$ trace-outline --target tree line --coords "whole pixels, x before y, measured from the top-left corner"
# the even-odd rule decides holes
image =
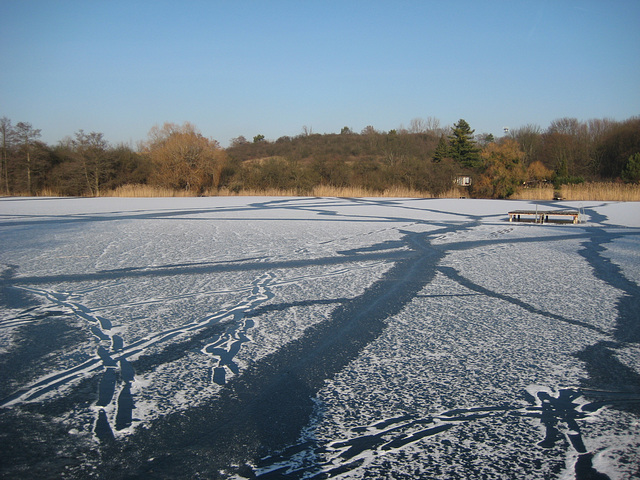
[[[397,187],[439,195],[450,188],[458,175],[467,175],[473,179],[469,194],[479,197],[505,198],[524,185],[553,182],[557,185],[587,181],[640,181],[640,116],[621,121],[606,119],[582,120],[563,118],[554,121],[545,129],[531,124],[508,131],[499,140],[490,134],[477,134],[463,118],[451,126],[442,127],[437,119],[413,119],[408,127],[381,132],[370,125],[358,133],[347,127],[334,134],[316,134],[306,126],[300,135],[269,140],[259,133],[249,140],[242,136],[233,139],[225,150],[216,141],[206,137],[191,123],[180,125],[169,123],[151,128],[147,139],[134,148],[129,145],[109,143],[102,133],[79,131],[52,146],[40,141],[41,131],[26,122],[13,123],[4,116],[0,121],[0,192],[6,195],[49,193],[73,196],[99,196],[106,191],[128,184],[140,184],[189,191],[195,194],[213,194],[223,188],[229,191],[282,189],[305,194],[317,186],[356,187],[378,192]]]

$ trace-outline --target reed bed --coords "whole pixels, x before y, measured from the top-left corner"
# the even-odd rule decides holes
[[[103,192],[101,196],[110,197],[182,197],[209,196],[271,196],[286,197],[301,196],[357,198],[361,197],[416,198],[458,198],[468,196],[466,190],[455,187],[439,195],[435,196],[428,192],[401,187],[393,187],[382,191],[356,187],[339,187],[319,185],[308,190],[298,189],[236,189],[232,190],[225,188],[206,191],[200,194],[193,191],[177,190],[146,185],[125,185],[115,189]]]
[[[563,185],[560,190],[561,196],[564,200],[585,201],[640,201],[640,184],[635,184],[613,183],[597,182],[599,183],[587,183],[575,185]]]
[[[225,188],[206,191],[200,194],[194,191],[180,190],[147,185],[136,184],[122,186],[112,190],[101,192],[101,196],[108,197],[180,197],[211,196],[267,196],[290,197],[301,196],[357,198],[362,197],[415,198],[464,198],[470,196],[466,188],[454,187],[449,190],[438,195],[434,195],[428,192],[415,190],[403,187],[393,187],[383,191],[354,187],[315,186],[309,190],[295,189],[250,189],[230,190]],[[631,184],[608,182],[594,182],[574,185],[564,185],[558,190],[551,186],[541,186],[529,188],[522,188],[509,198],[518,200],[545,201],[559,197],[569,201],[629,201],[640,202],[640,184]],[[48,189],[38,191],[37,196],[45,197],[59,197],[64,196],[54,189]],[[14,193],[13,196],[30,196],[25,193]]]
[[[262,190],[254,189],[244,189],[231,191],[227,189],[220,189],[219,191],[207,192],[204,194],[214,196],[303,196],[326,197],[344,197],[351,198],[374,197],[419,198],[432,198],[433,196],[429,193],[401,187],[393,187],[384,191],[374,190],[358,187],[339,187],[320,185],[307,190],[267,189]]]
[[[551,186],[542,186],[531,188],[523,188],[519,190],[509,198],[520,200],[552,200],[555,198],[559,198],[570,201],[640,201],[640,185],[636,184],[631,184],[608,182],[594,182],[571,185],[562,185],[558,190]]]
[[[139,184],[130,184],[118,187],[115,189],[104,192],[101,196],[108,197],[130,197],[134,198],[143,197],[191,197],[196,196],[196,194],[187,190],[177,190],[168,188]]]
[[[295,190],[277,190],[273,189],[261,190],[244,189],[237,191],[231,191],[224,189],[212,192],[207,192],[206,195],[216,196],[303,196],[357,198],[370,197],[403,198],[463,198],[469,196],[466,190],[455,187],[438,195],[434,195],[429,192],[416,190],[403,187],[392,187],[383,191],[377,190],[373,190],[360,187],[338,187],[321,185],[305,191]]]
[[[447,199],[448,198],[466,198],[470,197],[468,189],[455,186],[450,189],[437,195],[433,198]]]
[[[538,187],[523,188],[519,189],[516,193],[509,197],[510,199],[521,200],[541,201],[554,199],[554,186],[536,186]]]
[[[317,186],[312,189],[313,196],[324,197],[384,197],[407,198],[430,198],[433,196],[429,193],[403,187],[392,187],[383,191],[373,190],[357,187],[343,187],[321,186]]]
[[[56,190],[52,188],[44,188],[37,193],[37,196],[42,197],[62,197],[63,195],[59,192]]]

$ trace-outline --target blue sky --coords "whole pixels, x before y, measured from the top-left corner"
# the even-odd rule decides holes
[[[546,128],[552,120],[562,117],[627,119],[640,113],[640,0],[572,1],[557,0],[465,1],[241,1],[127,1],[0,0],[0,116],[29,123],[42,130],[42,139],[51,145],[79,130],[102,132],[111,143],[144,141],[151,126],[167,122],[195,124],[203,134],[226,146],[232,137],[262,134],[272,141],[283,135],[296,136],[305,125],[316,133],[338,133],[344,125],[358,132],[368,125],[384,131],[409,125],[412,118],[436,117],[445,126],[463,118],[477,131],[501,136],[504,125],[513,128],[531,123]]]

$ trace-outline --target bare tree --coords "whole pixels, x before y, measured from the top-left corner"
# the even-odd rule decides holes
[[[420,133],[427,133],[432,134],[435,136],[439,136],[443,133],[440,120],[434,117],[430,116],[426,119],[420,118],[415,118],[410,121],[409,130],[408,128],[409,133],[417,134]]]
[[[249,143],[245,137],[241,135],[230,140],[230,148],[238,147],[240,146],[249,144]]]
[[[603,161],[603,150],[598,147],[607,136],[617,127],[618,123],[612,119],[605,118],[601,119],[594,119],[588,120],[586,124],[588,139],[590,163],[590,167],[594,174],[597,173]]]
[[[586,175],[594,170],[593,159],[593,142],[589,131],[589,127],[587,123],[581,122],[574,118],[568,118],[564,117],[553,121],[547,131],[545,142],[549,139],[552,141],[555,151],[556,157],[560,159],[558,163],[567,174],[572,176],[579,175]],[[566,170],[564,167],[566,163]]]
[[[32,168],[32,148],[35,140],[41,136],[41,129],[34,129],[30,123],[26,122],[18,122],[15,128],[15,134],[20,143],[25,155],[27,179],[27,190],[30,195],[32,192],[32,184],[31,180]]]
[[[599,141],[614,128],[618,124],[615,120],[608,118],[604,118],[600,119],[591,119],[587,121],[587,126],[590,137],[593,142],[597,142]]]
[[[425,120],[421,118],[413,118],[410,122],[408,131],[410,132],[408,133],[414,134],[425,133],[427,130],[427,125]]]
[[[94,196],[100,196],[100,187],[108,172],[108,154],[107,156],[108,143],[104,138],[102,133],[93,132],[86,134],[82,129],[75,133],[75,139],[71,141],[74,152],[82,163],[84,174],[89,191]]]
[[[536,151],[540,146],[542,139],[542,130],[538,125],[532,124],[528,124],[521,127],[509,130],[508,137],[509,137],[517,141],[520,145],[520,147],[525,154],[525,164],[529,164],[532,160]]]
[[[9,149],[11,148],[13,140],[15,136],[15,132],[11,123],[10,119],[6,117],[2,117],[0,120],[1,152],[1,164],[0,175],[6,195],[9,195],[8,167]]]
[[[430,116],[426,118],[426,124],[427,132],[438,136],[445,132],[444,131],[441,126],[441,124],[440,120],[434,117]]]
[[[556,133],[565,135],[578,136],[580,132],[581,128],[581,123],[575,118],[564,117],[552,121],[547,131],[548,133],[552,134]]]

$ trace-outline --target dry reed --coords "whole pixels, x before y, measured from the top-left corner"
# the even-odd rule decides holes
[[[109,197],[189,197],[196,196],[196,194],[187,190],[178,190],[167,188],[138,184],[130,184],[121,186],[103,193],[102,196]]]
[[[222,188],[218,190],[209,190],[204,193],[205,196],[286,196],[291,197],[304,195],[300,192],[293,189],[250,189],[230,190],[226,188]]]
[[[448,191],[435,196],[427,192],[400,187],[393,187],[383,191],[371,190],[359,187],[334,187],[333,186],[314,186],[311,190],[279,189],[244,189],[236,191],[223,188],[204,192],[204,196],[282,196],[293,197],[297,196],[340,197],[352,198],[365,197],[424,198],[463,198],[469,196],[466,188],[454,187]],[[560,195],[564,200],[583,201],[640,201],[640,185],[635,184],[609,183],[602,182],[573,185],[565,185],[561,187]],[[144,185],[124,185],[113,190],[102,192],[102,196],[109,197],[193,197],[199,195],[193,191],[180,190]],[[520,200],[552,200],[556,192],[552,186],[542,186],[531,188],[522,188],[509,198]],[[39,192],[37,196],[63,196],[54,189],[46,189]]]
[[[345,197],[349,198],[366,197],[388,197],[421,198],[430,198],[433,196],[427,192],[423,192],[401,187],[393,187],[382,192],[359,187],[339,187],[322,185],[318,185],[308,190],[280,189],[244,189],[231,191],[223,188],[217,191],[206,192],[205,195],[218,196],[303,196],[326,197]]]
[[[447,191],[435,196],[428,192],[411,189],[404,187],[393,187],[383,191],[366,189],[361,187],[341,187],[318,185],[309,190],[283,189],[250,189],[230,190],[226,188],[204,191],[203,196],[264,196],[287,197],[303,196],[357,198],[370,197],[405,198],[464,198],[469,196],[466,188],[454,187]],[[175,190],[145,185],[125,185],[104,193],[103,196],[116,197],[180,197],[197,196],[197,193],[180,190]]]
[[[403,187],[392,187],[383,191],[373,190],[360,187],[344,187],[322,186],[317,186],[312,189],[312,195],[319,197],[344,197],[349,198],[368,197],[423,198],[430,198],[432,195],[427,192],[423,192]]]
[[[467,189],[455,186],[450,189],[437,195],[436,198],[444,199],[451,198],[465,198],[469,197],[469,193]]]
[[[62,197],[63,195],[58,191],[52,188],[44,188],[37,193],[37,196],[42,197]]]
[[[561,196],[564,200],[583,201],[640,201],[640,185],[635,184],[611,183],[600,182],[596,183],[588,183],[573,185],[563,185],[561,188]]]
[[[516,193],[509,197],[510,199],[523,200],[554,200],[554,190],[553,186],[538,186],[536,187],[519,189]]]

